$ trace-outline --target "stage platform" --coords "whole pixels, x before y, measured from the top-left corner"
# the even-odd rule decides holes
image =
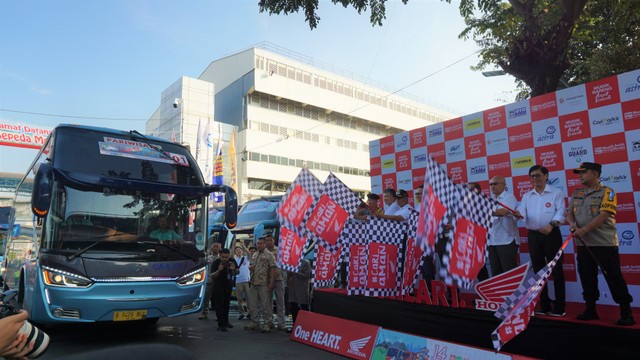
[[[416,304],[395,300],[370,297],[346,295],[346,290],[336,289],[315,289],[313,297],[313,312],[380,326],[392,330],[474,346],[493,350],[490,334],[500,325],[500,320],[495,317],[492,312],[473,309],[475,297],[471,294],[462,294],[461,298],[466,302],[466,308],[456,308],[439,305]],[[566,317],[537,316],[532,318],[527,329],[504,346],[502,350],[511,353],[545,359],[640,359],[640,323],[628,328],[614,325],[619,316],[618,308],[613,306],[598,306],[600,320],[586,322],[575,320],[576,315],[584,310],[584,304],[568,303]],[[640,309],[633,308],[634,317],[638,323],[640,317]]]

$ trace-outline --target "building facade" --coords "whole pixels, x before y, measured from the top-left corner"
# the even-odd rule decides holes
[[[283,194],[303,166],[308,168],[323,182],[331,171],[352,189],[362,195],[370,190],[369,165],[369,141],[406,130],[422,127],[451,118],[451,113],[409,98],[400,96],[370,81],[266,43],[264,47],[254,47],[214,61],[203,72],[198,79],[182,77],[162,93],[161,105],[146,124],[148,134],[178,141],[189,145],[204,173],[212,158],[210,151],[215,150],[220,126],[223,149],[225,184],[230,182],[229,142],[234,131],[239,203],[265,195]],[[206,123],[210,125],[213,147],[204,145]]]

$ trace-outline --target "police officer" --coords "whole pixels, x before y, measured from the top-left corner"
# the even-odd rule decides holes
[[[620,305],[621,317],[616,324],[623,326],[630,326],[635,324],[630,305],[633,300],[621,272],[619,256],[619,244],[615,219],[617,200],[614,190],[602,184],[599,179],[601,172],[601,165],[596,163],[584,162],[573,172],[578,174],[581,182],[585,187],[575,191],[570,200],[570,207],[567,218],[577,245],[577,252],[578,270],[583,290],[583,297],[586,303],[586,310],[577,316],[577,320],[591,320],[599,318],[596,309],[596,302],[599,298],[598,279],[598,267],[602,268],[604,276],[615,302]]]

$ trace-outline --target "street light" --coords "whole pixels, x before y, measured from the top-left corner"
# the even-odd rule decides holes
[[[184,145],[184,131],[183,122],[184,118],[183,113],[184,108],[183,106],[184,102],[182,98],[175,98],[173,104],[174,109],[177,109],[179,105],[180,107],[180,143]]]
[[[483,76],[488,77],[503,76],[508,74],[503,70],[495,70],[493,71],[483,71],[482,74]],[[560,77],[559,82],[562,86],[563,84],[563,88],[568,88],[570,87],[568,83]]]

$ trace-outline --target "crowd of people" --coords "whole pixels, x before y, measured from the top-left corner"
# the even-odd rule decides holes
[[[267,333],[274,329],[285,331],[290,331],[284,323],[289,312],[295,321],[298,310],[309,310],[310,292],[309,286],[311,270],[309,261],[303,258],[298,272],[287,272],[275,265],[278,249],[275,245],[275,239],[271,233],[264,233],[255,243],[247,248],[244,243],[238,241],[233,250],[235,255],[231,258],[229,249],[222,249],[220,243],[213,243],[209,250],[208,259],[211,271],[206,287],[203,309],[199,319],[208,319],[210,301],[216,313],[219,331],[225,332],[234,326],[229,322],[229,310],[232,290],[235,285],[239,316],[237,320],[248,320],[248,324],[243,327],[247,330],[259,330],[263,333]]]

